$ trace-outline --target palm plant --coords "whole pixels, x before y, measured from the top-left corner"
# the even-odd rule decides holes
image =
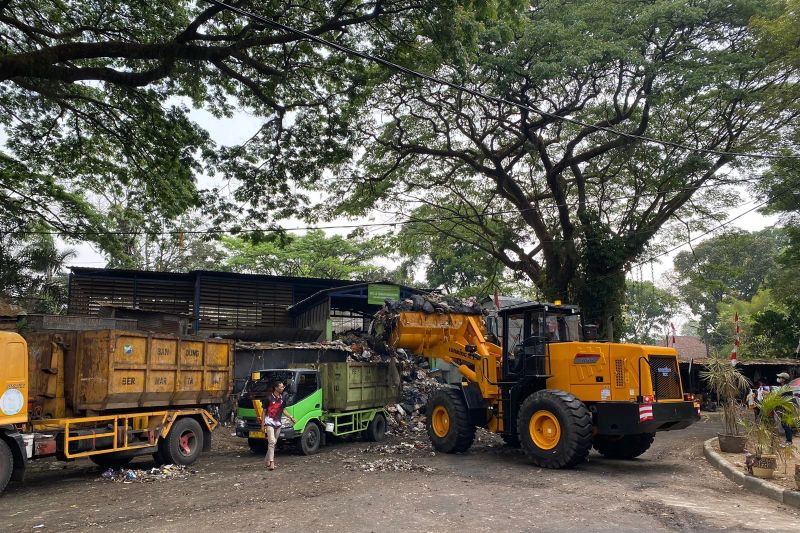
[[[723,424],[725,428],[725,435],[740,435],[740,415],[738,398],[751,386],[749,379],[741,373],[739,369],[732,365],[729,360],[721,358],[710,358],[706,364],[706,369],[700,372],[700,378],[706,382],[709,388],[717,397],[719,402],[723,407]]]
[[[774,454],[783,438],[776,430],[776,417],[782,423],[792,427],[797,425],[798,408],[793,398],[792,392],[788,386],[773,389],[763,397],[759,405],[760,410],[753,433],[756,455]]]

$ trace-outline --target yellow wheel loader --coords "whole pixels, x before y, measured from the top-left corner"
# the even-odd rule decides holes
[[[482,316],[456,313],[428,313],[417,311],[398,311],[390,320],[387,331],[389,344],[423,356],[437,358],[457,366],[462,378],[461,385],[444,387],[431,396],[426,407],[428,433],[434,447],[442,453],[465,452],[472,444],[477,426],[498,434],[510,445],[520,446],[533,464],[546,468],[569,468],[585,460],[592,446],[609,459],[631,459],[644,453],[652,443],[656,432],[686,428],[700,418],[699,405],[691,395],[683,392],[676,352],[673,348],[584,340],[593,329],[583,325],[578,307],[536,302],[504,308],[498,314],[493,340],[500,337],[500,345],[489,341]]]

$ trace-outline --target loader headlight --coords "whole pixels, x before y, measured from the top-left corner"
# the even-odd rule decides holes
[[[236,426],[239,428],[244,428],[246,425],[246,421],[240,418],[237,418],[236,421]]]

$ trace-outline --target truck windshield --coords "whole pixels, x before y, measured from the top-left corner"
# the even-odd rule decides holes
[[[269,388],[274,381],[280,381],[284,383],[287,390],[291,389],[295,372],[284,370],[276,370],[272,371],[261,371],[259,379],[255,380],[249,379],[245,385],[243,392],[247,393],[264,394],[270,392]]]

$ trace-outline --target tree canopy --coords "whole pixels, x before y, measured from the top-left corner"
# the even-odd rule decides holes
[[[56,1],[6,0],[0,2],[0,124],[6,137],[0,155],[0,231],[23,233],[34,223],[65,236],[96,242],[115,253],[120,243],[116,236],[143,228],[152,230],[203,203],[207,217],[234,228],[247,223],[269,222],[301,209],[306,198],[290,185],[295,176],[314,178],[328,165],[352,154],[348,124],[364,93],[365,65],[224,9],[200,0],[167,0],[159,2],[130,2],[119,0]],[[259,3],[231,0],[236,5],[335,41],[391,57],[446,17],[452,6],[423,0],[314,0],[297,4],[282,0]],[[219,146],[191,120],[189,106],[206,109],[217,116],[229,116],[237,108],[263,119],[261,127],[237,146]],[[198,175],[209,175],[216,184],[205,191],[196,185]],[[233,183],[230,196],[216,190]]]
[[[225,268],[238,272],[277,275],[372,281],[388,279],[393,276],[386,266],[378,264],[381,259],[385,259],[390,253],[390,247],[385,237],[364,238],[361,234],[350,235],[346,237],[338,235],[327,237],[322,230],[313,230],[304,235],[279,235],[267,240],[256,242],[239,238],[224,238],[222,242],[228,254]]]
[[[424,209],[428,232],[437,232],[479,250],[513,271],[523,273],[549,297],[579,302],[591,319],[618,314],[624,299],[624,271],[635,260],[660,249],[652,240],[657,233],[668,237],[717,216],[733,197],[725,187],[745,174],[757,179],[763,168],[752,160],[714,152],[771,152],[790,145],[784,133],[799,115],[796,70],[775,54],[765,53],[748,25],[755,14],[770,19],[780,14],[773,3],[758,0],[733,3],[712,0],[698,4],[601,0],[593,2],[538,2],[517,19],[500,18],[473,27],[474,47],[452,57],[444,54],[435,74],[462,85],[527,107],[488,101],[457,90],[398,75],[381,84],[368,98],[373,113],[360,116],[358,128],[365,151],[323,184],[342,198],[339,213],[363,214],[375,206],[416,214],[413,209]],[[639,141],[640,134],[713,152],[694,151]]]

